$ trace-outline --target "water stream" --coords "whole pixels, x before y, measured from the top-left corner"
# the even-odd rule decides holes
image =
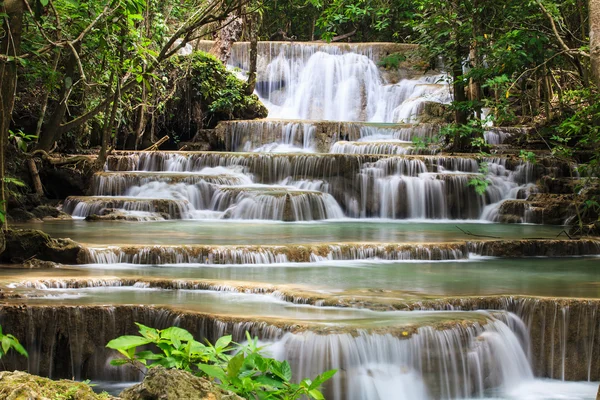
[[[26,364],[10,357],[7,362],[47,376],[97,380],[116,394],[125,383],[141,379],[138,373],[110,368],[106,341],[133,330],[135,321],[160,327],[176,324],[211,340],[230,332],[240,341],[247,329],[269,345],[274,356],[289,360],[297,377],[313,376],[332,367],[340,371],[324,391],[333,400],[422,399],[593,399],[600,373],[600,321],[598,314],[600,291],[600,241],[558,241],[563,226],[531,225],[528,213],[518,216],[520,224],[501,224],[501,204],[508,200],[522,200],[537,190],[536,182],[543,176],[569,177],[573,166],[549,161],[535,165],[506,156],[441,155],[439,147],[422,145],[437,134],[440,126],[418,123],[428,103],[449,104],[451,89],[443,73],[411,74],[391,81],[376,65],[386,51],[376,45],[261,44],[257,92],[269,109],[269,120],[224,122],[217,130],[223,135],[226,152],[113,152],[103,171],[94,176],[89,196],[70,196],[62,207],[74,220],[31,223],[19,227],[38,228],[55,237],[70,237],[83,243],[79,264],[47,270],[0,269],[0,288],[22,296],[4,301],[0,322],[19,328],[32,355]],[[231,67],[248,67],[247,44],[239,43],[233,47]],[[499,145],[516,133],[490,128],[485,137],[490,144]],[[472,180],[487,180],[485,194],[476,193]],[[62,351],[70,355],[67,362],[54,361]]]

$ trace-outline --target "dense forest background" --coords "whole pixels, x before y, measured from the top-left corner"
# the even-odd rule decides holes
[[[419,57],[433,68],[445,70],[454,87],[454,101],[449,109],[450,117],[441,135],[447,151],[487,152],[482,136],[485,124],[501,126],[525,125],[534,127],[537,136],[520,153],[524,159],[535,162],[535,149],[551,151],[551,156],[579,163],[579,174],[588,180],[581,185],[595,184],[600,160],[600,6],[599,0],[501,0],[492,2],[481,0],[289,0],[285,1],[225,0],[6,0],[0,3],[0,85],[0,160],[3,210],[7,203],[4,186],[11,192],[34,191],[44,195],[41,187],[26,188],[10,174],[36,157],[57,164],[68,162],[52,153],[85,153],[94,147],[100,154],[96,163],[101,166],[111,149],[142,149],[161,139],[165,130],[185,132],[191,137],[200,129],[214,127],[219,120],[266,117],[266,111],[252,94],[256,75],[252,67],[247,81],[238,80],[223,68],[233,41],[251,41],[252,57],[255,61],[257,40],[303,41],[386,41],[419,44]],[[187,45],[196,46],[199,39],[217,40],[210,55],[203,53],[186,58],[177,55]],[[392,69],[403,61],[399,55],[390,54],[380,67]],[[585,207],[599,209],[598,199],[590,197]]]

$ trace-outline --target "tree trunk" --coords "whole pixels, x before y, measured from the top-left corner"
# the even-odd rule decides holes
[[[258,19],[254,16],[250,16],[247,20],[249,30],[250,42],[250,61],[247,84],[245,92],[247,95],[251,95],[254,91],[256,83],[257,74],[257,70],[258,44]]]
[[[17,74],[17,60],[14,58],[20,54],[20,47],[24,7],[23,0],[5,0],[0,6],[0,12],[8,15],[2,19],[2,31],[4,35],[0,40],[0,55],[5,56],[0,59],[0,202],[0,211],[4,217],[6,212],[5,179],[5,148],[8,140],[10,125],[12,119],[18,75]],[[7,223],[2,223],[3,229],[7,228]]]
[[[230,56],[231,49],[233,45],[239,38],[241,34],[243,26],[242,18],[238,14],[232,13],[225,19],[221,25],[222,27],[219,32],[219,34],[213,46],[209,52],[218,58],[225,64],[226,64]]]
[[[60,128],[68,108],[68,103],[72,88],[75,82],[77,71],[77,60],[75,56],[71,54],[67,63],[59,98],[59,102],[46,125],[41,132],[36,149],[47,151],[50,150],[55,142],[60,139],[61,133]],[[75,47],[78,52],[80,51],[80,43]]]
[[[600,0],[589,0],[590,41],[590,53],[592,70],[592,74],[596,87],[600,89]]]

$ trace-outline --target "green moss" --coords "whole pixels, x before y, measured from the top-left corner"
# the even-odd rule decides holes
[[[389,56],[382,57],[378,63],[380,67],[390,70],[394,70],[399,68],[401,64],[407,60],[407,56],[403,53],[396,52],[388,55]]]
[[[106,393],[98,394],[94,393],[92,389],[88,384],[84,383],[67,380],[54,381],[49,379],[17,371],[13,372],[5,371],[0,373],[0,398],[15,400],[41,399],[62,400],[94,400],[115,399]]]
[[[205,122],[210,120],[210,125],[216,124],[215,120],[247,119],[262,118],[266,117],[268,112],[256,95],[246,95],[247,86],[246,82],[239,79],[231,72],[227,70],[223,63],[212,55],[204,52],[198,51],[189,56],[176,57],[171,62],[174,74],[181,75],[186,71],[189,77],[187,81],[188,87],[183,89],[188,91],[187,96],[190,102],[200,104],[203,112],[207,114],[204,118]]]

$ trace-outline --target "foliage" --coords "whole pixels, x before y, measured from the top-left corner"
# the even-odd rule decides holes
[[[493,94],[493,97],[484,99],[484,105],[491,109],[491,121],[498,125],[507,125],[516,122],[516,116],[509,100],[509,88],[512,82],[508,75],[504,74],[487,79],[482,86],[483,89],[489,88]]]
[[[28,144],[33,141],[37,139],[37,135],[26,134],[21,130],[15,131],[9,130],[9,140],[13,140],[16,144],[19,149],[24,152],[27,152]]]
[[[218,339],[214,345],[209,342],[203,344],[195,340],[189,332],[181,328],[175,327],[159,330],[136,323],[139,329],[140,336],[123,336],[108,342],[107,347],[119,351],[124,358],[111,360],[111,365],[141,365],[145,367],[161,366],[179,369],[216,381],[221,387],[247,398],[272,399],[297,399],[305,396],[312,399],[324,399],[319,389],[321,385],[335,374],[335,370],[327,371],[313,380],[304,379],[298,384],[292,383],[292,371],[288,362],[266,357],[262,354],[263,348],[258,346],[258,341],[246,333],[247,343],[243,345],[232,342],[231,336],[225,336]],[[153,349],[137,351],[139,347],[152,345]]]
[[[11,349],[15,351],[23,356],[28,357],[28,353],[18,340],[18,339],[11,334],[4,334],[2,330],[2,326],[0,324],[0,340],[1,344],[0,349],[0,359],[8,353]]]
[[[488,145],[483,138],[484,130],[481,120],[472,117],[466,124],[458,124],[454,123],[443,126],[440,130],[440,135],[445,136],[448,144],[454,148],[461,150],[463,150],[467,147],[471,150],[476,149],[483,151],[488,149]],[[467,146],[461,144],[467,142]]]
[[[478,195],[483,195],[486,193],[487,189],[491,182],[486,177],[489,171],[487,163],[481,162],[479,165],[479,172],[482,176],[477,176],[470,179],[467,186],[473,187]]]
[[[378,64],[381,67],[390,70],[398,69],[401,63],[407,60],[406,55],[402,53],[393,53],[389,55],[381,58]]]
[[[533,164],[537,164],[537,161],[535,153],[521,149],[520,151],[519,158],[525,162]]]

